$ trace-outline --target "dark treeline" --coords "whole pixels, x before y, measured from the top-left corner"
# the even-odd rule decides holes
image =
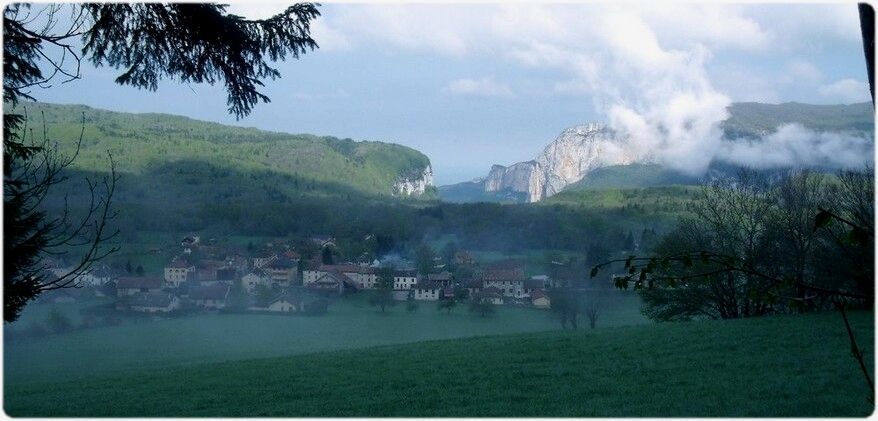
[[[645,302],[644,313],[655,320],[672,320],[699,318],[731,318],[750,317],[781,312],[799,312],[832,307],[840,297],[850,304],[872,307],[874,294],[874,174],[869,171],[846,171],[831,175],[809,171],[790,171],[775,179],[753,172],[741,172],[737,177],[715,180],[706,187],[691,208],[693,216],[682,219],[677,228],[663,237],[653,251],[660,257],[654,269],[640,277],[655,285],[640,290]],[[632,267],[632,273],[638,273],[641,268]]]

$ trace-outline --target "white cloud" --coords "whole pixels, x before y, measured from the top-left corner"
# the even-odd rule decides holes
[[[443,90],[446,92],[457,95],[472,96],[495,97],[513,97],[512,91],[507,85],[497,82],[491,77],[484,77],[486,78],[476,79],[464,78],[451,81],[447,85]]]
[[[873,155],[873,143],[863,138],[841,133],[815,132],[797,124],[788,124],[779,127],[777,131],[758,140],[729,142],[724,142],[718,155],[720,159],[739,164],[760,168],[795,166],[823,166],[847,168],[862,167]]]
[[[869,88],[867,83],[852,79],[843,79],[832,83],[821,86],[818,90],[821,95],[848,103],[851,103],[867,101],[871,99]]]
[[[595,108],[621,136],[627,137],[635,152],[676,169],[695,174],[703,172],[719,152],[732,156],[746,156],[746,150],[725,151],[719,123],[727,117],[726,107],[734,100],[776,101],[781,97],[777,89],[808,89],[821,95],[851,102],[868,99],[868,91],[861,82],[849,79],[822,86],[824,75],[812,62],[799,59],[833,43],[848,42],[860,35],[854,5],[786,5],[776,6],[692,5],[524,4],[450,5],[422,4],[414,5],[337,5],[325,23],[352,45],[382,50],[398,49],[457,58],[476,55],[535,69],[544,69],[556,79],[549,83],[554,94],[589,96]],[[514,97],[511,88],[490,78],[454,80],[442,89],[450,94],[505,97]],[[781,61],[777,54],[792,56],[780,72],[731,66],[710,66],[715,55],[724,51]],[[788,129],[783,139],[802,139]],[[786,147],[787,158],[796,151]]]

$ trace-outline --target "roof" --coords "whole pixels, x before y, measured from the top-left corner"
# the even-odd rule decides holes
[[[467,280],[464,285],[465,285],[465,288],[476,289],[481,289],[483,286],[483,281],[476,279],[470,279],[472,280]]]
[[[485,280],[494,281],[523,281],[526,279],[524,272],[520,267],[515,269],[498,269],[488,270],[484,272],[483,276]]]
[[[164,281],[162,278],[150,277],[119,277],[117,284],[117,289],[161,289]]]
[[[446,271],[436,274],[428,274],[427,277],[429,281],[449,281],[453,278],[452,277],[451,273],[450,273]]]
[[[422,280],[412,286],[412,289],[421,290],[435,289],[439,289],[441,286],[438,284],[434,282],[430,281],[424,281]]]
[[[531,279],[525,280],[524,287],[528,289],[540,289],[545,287],[545,280],[541,279],[535,279]]]
[[[541,298],[548,298],[548,296],[541,289],[537,289],[533,291],[532,291],[530,295],[531,295],[531,299],[534,300]]]
[[[159,292],[140,292],[130,297],[129,303],[131,306],[142,307],[153,307],[166,308],[170,306],[173,300],[173,295],[169,293]]]
[[[490,298],[498,298],[502,297],[502,295],[500,289],[493,287],[489,287],[484,289],[478,294],[479,297]]]
[[[354,264],[337,264],[335,265],[320,265],[319,270],[327,272],[336,271],[344,273],[349,273],[370,274],[375,273],[375,269],[371,267],[358,265]]]
[[[313,284],[339,283],[339,282],[343,283],[349,287],[359,288],[359,285],[353,280],[339,271],[334,270],[326,272],[317,279]]]
[[[229,291],[229,286],[227,285],[217,284],[219,285],[199,286],[191,286],[189,289],[189,298],[195,300],[221,300],[225,299]]]
[[[188,268],[194,266],[190,264],[189,263],[189,262],[184,259],[175,259],[165,267],[170,268]]]
[[[400,270],[394,270],[394,277],[416,277],[417,275],[417,270],[411,269],[402,269]]]
[[[275,258],[269,261],[269,262],[262,266],[263,268],[276,269],[289,269],[297,267],[296,263],[288,258],[284,257],[282,258]]]
[[[281,293],[271,300],[269,303],[272,304],[276,302],[284,300],[291,303],[296,302],[301,300],[301,297],[297,294],[287,289],[283,289]]]

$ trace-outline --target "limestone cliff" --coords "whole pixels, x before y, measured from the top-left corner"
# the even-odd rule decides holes
[[[565,130],[533,160],[514,164],[508,167],[494,165],[484,183],[485,192],[497,192],[506,191],[526,193],[528,202],[535,202],[558,193],[565,187],[580,180],[592,170],[611,165],[625,165],[637,162],[634,151],[629,150],[627,144],[614,138],[612,131],[597,122],[572,127]]]
[[[423,170],[413,176],[403,175],[395,182],[392,188],[393,194],[396,196],[415,196],[424,194],[427,188],[428,187],[433,185],[433,174],[431,166],[428,164]]]

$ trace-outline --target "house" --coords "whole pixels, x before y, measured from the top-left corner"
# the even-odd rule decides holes
[[[213,282],[217,280],[217,272],[226,266],[225,261],[215,260],[205,260],[200,261],[196,266],[196,271],[195,280],[199,282]]]
[[[269,287],[273,284],[271,278],[262,270],[258,268],[255,268],[242,277],[241,280],[243,286],[248,293],[252,294],[259,285]]]
[[[196,267],[184,259],[176,258],[164,268],[164,281],[171,287],[177,288],[181,283],[186,281],[195,276]]]
[[[289,284],[297,279],[297,275],[298,261],[283,257],[277,257],[267,262],[260,267],[272,280],[283,286],[289,286]]]
[[[328,271],[330,272],[325,272],[314,282],[310,283],[307,287],[316,290],[341,294],[358,290],[359,288],[358,284],[353,280],[344,274],[337,271]]]
[[[438,284],[445,287],[453,286],[453,280],[452,275],[449,271],[444,271],[439,273],[433,274],[427,274],[427,280]]]
[[[473,297],[476,299],[482,299],[486,300],[491,303],[497,305],[502,305],[504,302],[504,297],[500,289],[493,287],[487,287]]]
[[[530,293],[531,298],[531,302],[534,307],[541,308],[550,308],[550,300],[543,290],[537,289]]]
[[[376,270],[372,267],[352,264],[320,265],[315,267],[313,263],[310,267],[303,272],[303,285],[306,286],[315,282],[326,273],[335,272],[341,273],[356,283],[358,289],[374,289],[378,279]]]
[[[269,255],[265,256],[253,257],[253,267],[256,268],[260,268],[269,262],[277,257],[277,255]]]
[[[313,244],[317,245],[321,248],[328,247],[336,247],[336,241],[334,237],[327,235],[314,235],[309,238],[309,241]]]
[[[198,307],[209,309],[220,309],[225,308],[230,288],[227,284],[217,284],[213,285],[198,285],[189,287],[188,298]]]
[[[412,289],[414,292],[414,299],[417,300],[430,300],[428,301],[438,300],[440,295],[440,291],[442,287],[438,284],[434,282],[427,281],[423,281],[414,285]]]
[[[288,290],[283,290],[278,296],[271,300],[267,308],[269,311],[278,312],[296,312],[302,310],[303,302],[302,298],[294,294]]]
[[[478,279],[472,279],[464,282],[463,285],[466,290],[467,290],[470,297],[473,297],[483,289],[483,281]]]
[[[547,287],[548,281],[548,277],[544,275],[539,276],[535,276],[525,281],[523,290],[524,294],[529,296],[534,290],[543,290]]]
[[[410,290],[412,286],[416,284],[418,280],[418,275],[416,270],[395,270],[394,275],[393,290]]]
[[[520,297],[524,295],[524,286],[526,278],[523,269],[518,268],[512,269],[497,269],[487,270],[482,274],[485,288],[492,287],[497,288],[503,296],[510,297]]]
[[[164,292],[138,292],[130,297],[128,301],[129,309],[133,311],[151,313],[168,313],[180,307],[180,302],[178,298],[172,294]]]
[[[164,278],[150,277],[122,277],[118,279],[116,286],[117,296],[123,297],[126,296],[131,296],[139,292],[158,292],[162,289],[164,282]]]
[[[103,264],[97,267],[93,267],[75,274],[75,276],[68,276],[74,267],[66,267],[56,266],[50,267],[46,270],[56,277],[66,277],[65,280],[72,280],[72,285],[87,287],[101,287],[106,283],[118,277],[119,273],[105,264]]]

